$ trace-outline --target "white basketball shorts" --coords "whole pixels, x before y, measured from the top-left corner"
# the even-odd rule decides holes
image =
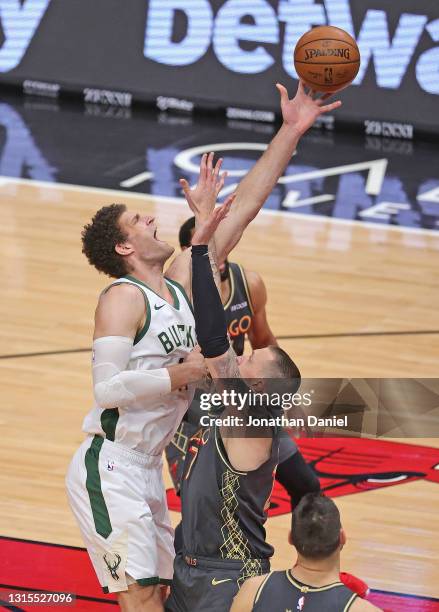
[[[162,473],[162,457],[145,455],[104,439],[99,436],[89,436],[75,453],[68,470],[66,481],[69,502],[79,526],[92,563],[104,592],[126,591],[128,584],[135,581],[141,585],[169,584],[172,578],[174,553],[173,532],[170,522]]]

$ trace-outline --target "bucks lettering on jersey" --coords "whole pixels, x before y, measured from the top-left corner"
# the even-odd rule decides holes
[[[169,290],[173,298],[173,304],[170,304],[146,285],[133,277],[129,276],[114,281],[111,286],[124,283],[131,284],[139,288],[145,298],[146,318],[144,326],[136,335],[127,370],[147,370],[156,369],[179,363],[192,350],[196,343],[195,324],[191,305],[183,288],[175,282],[165,278]],[[175,391],[158,400],[138,402],[126,408],[103,409],[96,405],[85,418],[83,428],[87,433],[100,435],[138,451],[150,454],[159,454],[172,438],[188,406],[188,391]]]
[[[173,325],[159,333],[158,337],[166,353],[169,354],[177,348],[181,346],[191,347],[195,347],[194,334],[194,327],[191,325],[187,326],[184,324],[176,324],[178,325]]]

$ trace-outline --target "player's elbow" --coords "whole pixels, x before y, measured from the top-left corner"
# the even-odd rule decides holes
[[[123,383],[115,377],[107,381],[98,382],[94,387],[94,394],[97,405],[101,408],[106,409],[112,409],[129,405],[136,397],[128,391]]]

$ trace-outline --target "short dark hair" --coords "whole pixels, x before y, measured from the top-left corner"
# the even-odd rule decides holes
[[[297,366],[288,354],[281,348],[277,346],[269,346],[275,358],[275,372],[278,377],[294,380],[295,389],[290,391],[295,393],[299,388],[301,381],[301,375]]]
[[[103,207],[96,212],[90,223],[84,226],[82,233],[82,251],[86,256],[90,264],[94,266],[99,272],[102,272],[112,277],[118,278],[124,276],[127,272],[124,258],[116,252],[115,247],[117,244],[127,240],[127,236],[123,233],[119,225],[119,220],[121,216],[126,210],[125,204],[112,204]]]
[[[181,248],[186,247],[191,247],[192,231],[195,227],[195,217],[191,217],[184,222],[181,226],[179,232],[179,243]]]
[[[305,495],[293,511],[292,520],[292,541],[299,554],[308,559],[324,559],[332,555],[340,547],[340,532],[341,526],[339,510],[334,502],[323,494],[314,492]]]

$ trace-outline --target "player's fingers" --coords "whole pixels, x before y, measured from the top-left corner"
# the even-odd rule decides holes
[[[219,181],[217,182],[216,189],[216,195],[218,196],[223,187],[228,174],[227,171],[224,171],[220,177]]]
[[[212,176],[213,162],[214,153],[212,152],[211,151],[207,157],[207,177],[209,178]]]
[[[324,93],[320,99],[321,101],[325,101],[327,100],[335,94],[332,93],[325,93],[325,95]]]
[[[179,183],[180,183],[186,199],[190,208],[193,212],[197,212],[194,203],[192,199],[191,191],[189,183],[184,179],[180,179]]]
[[[206,169],[207,153],[204,153],[201,158],[200,165],[200,179],[204,180],[206,177],[207,167]]]
[[[190,187],[189,184],[186,179],[182,178],[179,181],[180,184],[185,194],[189,191],[190,191]]]
[[[299,80],[298,87],[298,93],[303,94],[307,93],[306,92],[305,89],[305,85],[303,81],[301,80]]]
[[[336,101],[332,103],[331,104],[320,107],[320,113],[324,113],[329,112],[338,108],[342,105],[342,102],[340,101]]]
[[[288,93],[286,88],[282,85],[279,82],[278,84],[277,82],[276,87],[278,90],[280,95],[281,103],[282,104],[288,103],[289,99]]]
[[[223,158],[219,158],[216,164],[215,165],[213,172],[215,178],[216,180],[218,176],[223,162]]]
[[[236,193],[231,193],[226,199],[223,204],[223,207],[226,207],[227,213],[230,209],[232,204],[236,197]]]

